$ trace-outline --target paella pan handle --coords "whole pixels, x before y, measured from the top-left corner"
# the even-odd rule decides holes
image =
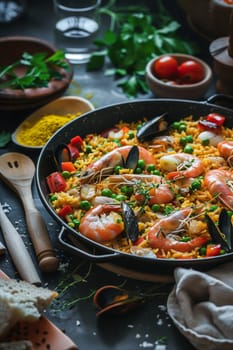
[[[94,262],[103,262],[107,261],[109,262],[110,260],[120,258],[120,253],[114,252],[110,254],[95,255],[84,250],[86,248],[79,248],[80,244],[76,237],[75,237],[71,234],[67,234],[65,227],[62,227],[59,233],[58,238],[59,241],[62,246],[73,253]],[[68,242],[67,237],[68,236],[72,241],[72,243]]]
[[[233,96],[222,94],[217,94],[210,96],[206,101],[207,103],[219,105],[223,107],[233,109]]]

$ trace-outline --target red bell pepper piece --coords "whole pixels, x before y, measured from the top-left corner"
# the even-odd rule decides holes
[[[72,145],[70,142],[67,146],[68,146],[71,156],[72,160],[76,160],[79,156],[79,151],[77,147]]]
[[[221,250],[221,245],[219,244],[208,244],[206,248],[206,256],[209,257],[216,256],[220,254]]]
[[[64,191],[66,187],[66,183],[65,180],[62,175],[58,172],[54,172],[52,173],[46,177],[46,181],[48,186],[51,193],[57,192]]]
[[[58,215],[63,218],[67,215],[71,214],[73,212],[73,208],[68,204],[66,205],[65,205],[58,211]]]
[[[214,123],[218,126],[222,126],[224,123],[226,118],[222,115],[217,113],[211,113],[207,115],[206,120],[210,122]]]
[[[73,163],[69,161],[65,161],[67,162],[63,162],[62,161],[61,166],[62,171],[66,171],[71,172],[75,171],[76,169]]]
[[[82,140],[81,136],[78,135],[76,136],[72,138],[71,137],[70,143],[71,145],[77,147],[80,151],[82,144],[83,146],[83,138]]]

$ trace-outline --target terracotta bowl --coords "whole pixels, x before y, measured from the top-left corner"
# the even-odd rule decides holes
[[[189,99],[198,99],[204,96],[210,85],[212,78],[212,71],[210,67],[202,60],[193,56],[184,54],[168,54],[176,59],[179,64],[187,60],[193,60],[199,63],[203,66],[204,70],[204,79],[199,82],[190,84],[177,84],[173,85],[166,82],[156,77],[154,71],[154,65],[156,61],[165,55],[158,56],[158,57],[153,59],[147,64],[146,69],[146,80],[149,87],[155,96],[168,98]]]
[[[59,69],[59,71],[62,75],[62,79],[58,80],[52,79],[49,83],[47,87],[20,89],[0,88],[0,110],[20,110],[36,108],[62,95],[68,87],[72,79],[73,71],[69,62],[67,61],[70,69]],[[41,52],[45,53],[49,56],[53,54],[57,49],[55,48],[47,42],[34,37],[20,36],[14,36],[10,37],[4,37],[0,38],[0,67],[5,67],[17,61],[25,51],[31,54],[41,53]],[[18,66],[15,71],[18,76],[22,75],[22,69]]]

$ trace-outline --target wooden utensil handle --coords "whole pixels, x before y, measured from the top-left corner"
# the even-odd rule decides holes
[[[58,265],[58,260],[55,255],[44,221],[39,212],[36,208],[32,206],[31,208],[25,208],[26,218],[28,230],[31,239],[35,250],[40,267],[42,271],[51,272],[56,270]]]
[[[20,274],[21,278],[28,282],[33,284],[40,285],[41,281],[39,276],[36,270],[30,255],[24,244],[23,240],[11,222],[6,215],[0,206],[0,218],[1,226],[4,238],[9,252],[17,270]]]

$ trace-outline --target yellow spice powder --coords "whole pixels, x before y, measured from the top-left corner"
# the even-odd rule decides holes
[[[25,121],[17,134],[16,139],[19,143],[29,146],[43,146],[56,131],[64,125],[76,117],[80,116],[81,112],[74,115],[68,114],[64,116],[54,115],[53,114],[44,116],[34,123],[30,121]]]

